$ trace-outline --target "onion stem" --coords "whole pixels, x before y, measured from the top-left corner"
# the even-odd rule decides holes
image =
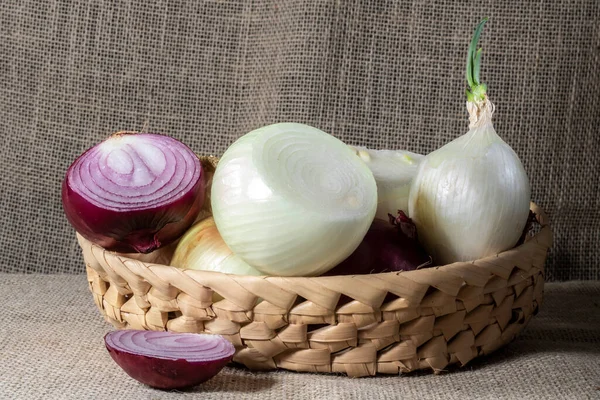
[[[476,27],[469,47],[467,59],[466,77],[469,87],[466,91],[468,101],[474,103],[480,103],[484,101],[487,90],[487,86],[483,83],[480,82],[480,73],[482,48],[477,49],[477,44],[483,29],[484,24],[488,21],[488,17],[484,17]]]

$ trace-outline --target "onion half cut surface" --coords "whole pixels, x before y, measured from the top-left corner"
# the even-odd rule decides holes
[[[183,142],[160,134],[120,132],[86,151],[69,168],[62,185],[62,196],[63,206],[67,219],[76,230],[87,239],[107,249],[127,253],[133,252],[148,253],[174,241],[193,223],[203,204],[205,192],[204,174],[198,157]]]
[[[161,389],[171,389],[191,387],[206,381],[214,376],[232,359],[235,349],[229,341],[219,335],[132,330],[116,330],[108,333],[104,338],[106,347],[114,361],[131,377],[149,386]]]

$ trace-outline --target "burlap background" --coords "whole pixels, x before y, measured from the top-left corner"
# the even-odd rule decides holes
[[[598,399],[600,392],[600,321],[596,302],[600,294],[600,282],[551,283],[546,286],[545,301],[541,312],[534,318],[521,336],[504,348],[491,355],[474,360],[462,369],[453,367],[446,373],[440,375],[424,372],[395,376],[353,379],[342,375],[295,373],[281,370],[274,372],[251,372],[242,368],[227,367],[211,380],[186,392],[164,392],[152,389],[128,377],[111,359],[103,344],[102,336],[112,328],[104,322],[93,302],[88,290],[85,275],[25,275],[0,273],[0,302],[3,306],[3,319],[0,325],[0,400],[69,399],[119,400],[142,399],[243,399],[272,400],[305,399],[348,400],[353,399],[376,400],[390,399],[485,400],[511,399],[554,400]]]
[[[3,0],[0,4],[0,194],[0,270],[10,272],[84,272],[82,261],[72,228],[65,222],[60,204],[60,182],[69,164],[85,149],[115,131],[124,129],[162,132],[183,140],[199,153],[220,155],[233,140],[253,128],[279,121],[297,121],[314,125],[350,143],[379,148],[404,148],[425,154],[466,131],[464,60],[473,27],[484,14],[492,17],[483,35],[484,61],[482,74],[497,108],[495,119],[497,131],[520,154],[533,185],[533,199],[551,214],[556,242],[548,263],[548,279],[600,279],[600,232],[600,130],[600,1],[590,0],[535,2],[512,0],[484,2],[420,1],[403,2],[278,0],[274,1],[145,1],[101,2],[88,0],[58,1]]]

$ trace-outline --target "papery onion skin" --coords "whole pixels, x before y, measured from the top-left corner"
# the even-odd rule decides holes
[[[196,155],[184,144],[167,136],[148,133],[119,132],[103,142],[87,150],[70,166],[62,185],[62,203],[67,219],[76,230],[87,239],[109,250],[125,253],[149,253],[178,239],[194,221],[204,203],[205,183],[202,167]],[[170,167],[165,161],[165,170],[169,168],[183,177],[174,189],[168,186],[174,184],[169,181],[160,181],[157,188],[152,187],[152,183],[135,187],[124,186],[120,189],[114,188],[117,184],[110,180],[106,185],[110,185],[112,192],[98,185],[98,178],[92,179],[93,175],[109,174],[124,179],[125,174],[120,174],[114,171],[103,172],[115,166],[98,160],[108,160],[114,150],[102,150],[106,143],[118,143],[123,137],[128,142],[122,146],[137,146],[138,141],[148,148],[172,152],[168,155],[178,164]],[[171,190],[148,202],[144,202],[144,196],[152,196],[166,186]],[[136,195],[133,190],[153,190],[157,190],[148,194]],[[143,164],[149,172],[156,167]],[[135,152],[136,147],[130,148],[126,151]],[[85,189],[78,189],[78,185],[85,185]],[[135,179],[135,173],[131,173],[131,179]],[[155,179],[163,178],[156,174]],[[150,172],[146,177],[153,177]]]
[[[355,250],[366,233],[374,217],[376,209],[376,185],[371,171],[344,143],[316,128],[297,123],[282,123],[264,127],[246,134],[229,147],[220,160],[213,178],[211,197],[213,215],[218,229],[226,244],[246,262],[265,274],[280,276],[311,276],[318,275],[335,266]]]
[[[513,247],[521,236],[529,214],[530,188],[527,175],[519,159],[512,149],[501,140],[490,123],[472,130],[432,153],[421,163],[417,176],[413,181],[409,201],[410,214],[418,228],[421,242],[438,265],[462,261],[470,261],[497,254]]]
[[[423,155],[403,150],[376,150],[358,146],[351,147],[372,171],[377,185],[377,196],[378,202],[376,218],[387,220],[389,214],[395,214],[398,210],[402,210],[408,214],[408,202],[411,184],[413,179],[417,172],[419,163],[424,159]]]
[[[104,338],[106,347],[113,360],[131,377],[149,386],[160,389],[181,389],[191,387],[207,381],[221,371],[224,366],[232,360],[235,349],[231,343],[221,336],[217,335],[131,330],[109,332]],[[174,340],[188,341],[189,345],[183,344],[180,351],[173,351],[159,343]],[[200,342],[205,345],[198,348]],[[165,347],[155,347],[157,345]]]
[[[240,257],[233,253],[222,239],[217,229],[213,218],[209,217],[194,224],[181,238],[178,243],[171,261],[170,265],[178,268],[185,269],[213,271],[230,274],[259,276],[263,274],[243,261]]]

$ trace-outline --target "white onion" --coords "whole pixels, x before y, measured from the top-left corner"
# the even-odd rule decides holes
[[[211,202],[215,223],[226,244],[247,263],[265,274],[287,276],[305,276],[321,274],[339,263],[354,251],[365,235],[374,217],[377,203],[376,185],[372,173],[350,148],[339,140],[314,127],[295,123],[281,123],[264,127],[246,134],[229,147],[219,162],[213,178]]]
[[[421,242],[437,264],[446,264],[458,261],[469,261],[493,255],[513,247],[521,236],[529,215],[530,191],[529,180],[521,162],[516,154],[497,134],[492,123],[493,106],[486,96],[487,86],[479,81],[481,50],[475,49],[486,18],[476,28],[467,59],[467,80],[470,88],[467,92],[468,101],[467,105],[471,123],[469,132],[426,156],[420,165],[411,187],[409,202],[410,215],[417,226]]]
[[[376,218],[388,220],[388,214],[396,215],[399,209],[408,214],[408,201],[411,183],[417,171],[419,163],[425,156],[418,154],[402,150],[375,150],[357,146],[351,147],[372,171],[376,182],[378,203],[376,214]]]
[[[472,130],[425,157],[413,182],[409,200],[409,209],[411,217],[417,226],[421,242],[438,264],[474,260],[501,252],[514,246],[522,233],[529,213],[530,189],[528,178],[517,155],[496,133],[491,123]]]

